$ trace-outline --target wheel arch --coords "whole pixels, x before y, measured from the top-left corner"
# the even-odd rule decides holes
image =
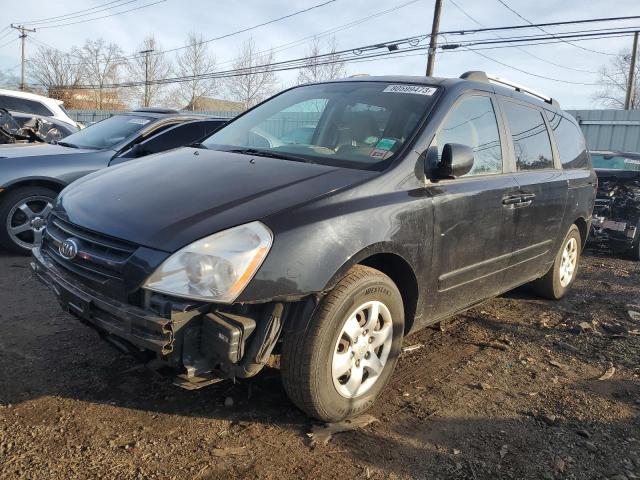
[[[583,217],[579,217],[573,222],[577,227],[581,237],[581,244],[582,242],[581,248],[584,248],[586,244],[587,238],[589,231],[589,227],[587,221]]]
[[[67,185],[58,180],[47,177],[32,177],[30,178],[25,178],[14,181],[5,186],[2,193],[7,193],[23,187],[36,186],[48,188],[59,194]]]
[[[399,289],[403,301],[405,316],[405,333],[410,332],[413,327],[420,299],[417,277],[411,265],[402,254],[387,245],[383,244],[369,247],[356,254],[343,264],[327,285],[325,291],[332,289],[351,267],[358,264],[367,266],[380,271],[390,277]]]

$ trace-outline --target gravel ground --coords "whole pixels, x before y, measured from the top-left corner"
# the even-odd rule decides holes
[[[281,479],[285,478],[554,479],[640,479],[640,318],[632,319],[627,310],[640,307],[640,264],[591,252],[584,255],[582,270],[571,294],[560,302],[543,301],[521,288],[447,321],[441,328],[429,328],[406,339],[405,346],[420,346],[403,354],[391,384],[369,413],[377,420],[354,431],[337,433],[325,444],[308,438],[313,424],[286,399],[276,368],[266,369],[256,378],[234,384],[226,382],[194,392],[182,391],[101,342],[91,330],[60,311],[52,296],[31,278],[27,259],[0,254],[0,478],[68,479],[73,478],[194,478],[205,479],[252,478]]]

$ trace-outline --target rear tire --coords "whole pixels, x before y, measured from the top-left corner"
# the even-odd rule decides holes
[[[581,250],[582,242],[579,230],[576,225],[572,225],[564,239],[558,252],[555,257],[554,262],[550,270],[542,277],[532,282],[532,286],[538,295],[550,299],[557,300],[565,296],[573,284],[577,275]]]
[[[369,408],[386,385],[395,367],[401,348],[404,329],[404,311],[402,297],[396,286],[388,276],[377,270],[365,266],[357,265],[325,296],[312,316],[290,327],[284,336],[281,360],[281,370],[284,387],[288,395],[295,405],[312,417],[325,422],[335,422],[358,415]]]
[[[56,197],[57,193],[49,188],[34,186],[18,188],[3,194],[0,198],[0,245],[11,252],[29,256],[33,247],[40,242],[46,219]]]

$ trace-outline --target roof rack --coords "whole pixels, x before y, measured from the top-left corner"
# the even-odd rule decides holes
[[[459,78],[463,79],[481,82],[498,84],[513,88],[515,91],[525,93],[540,99],[551,105],[559,108],[559,103],[554,99],[548,96],[542,94],[530,88],[494,75],[490,75],[483,71],[469,71],[462,74]]]
[[[174,109],[165,108],[159,107],[140,107],[133,110],[131,111],[134,112],[144,112],[148,113],[169,114],[175,114],[180,113],[180,112]]]

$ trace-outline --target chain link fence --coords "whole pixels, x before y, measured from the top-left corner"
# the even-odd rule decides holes
[[[68,110],[69,116],[75,121],[88,125],[105,119],[117,114],[124,113],[124,111],[106,110],[90,110]],[[193,112],[185,111],[184,113],[194,114],[206,116],[211,116],[227,118],[233,118],[241,112],[233,111],[203,111]]]

